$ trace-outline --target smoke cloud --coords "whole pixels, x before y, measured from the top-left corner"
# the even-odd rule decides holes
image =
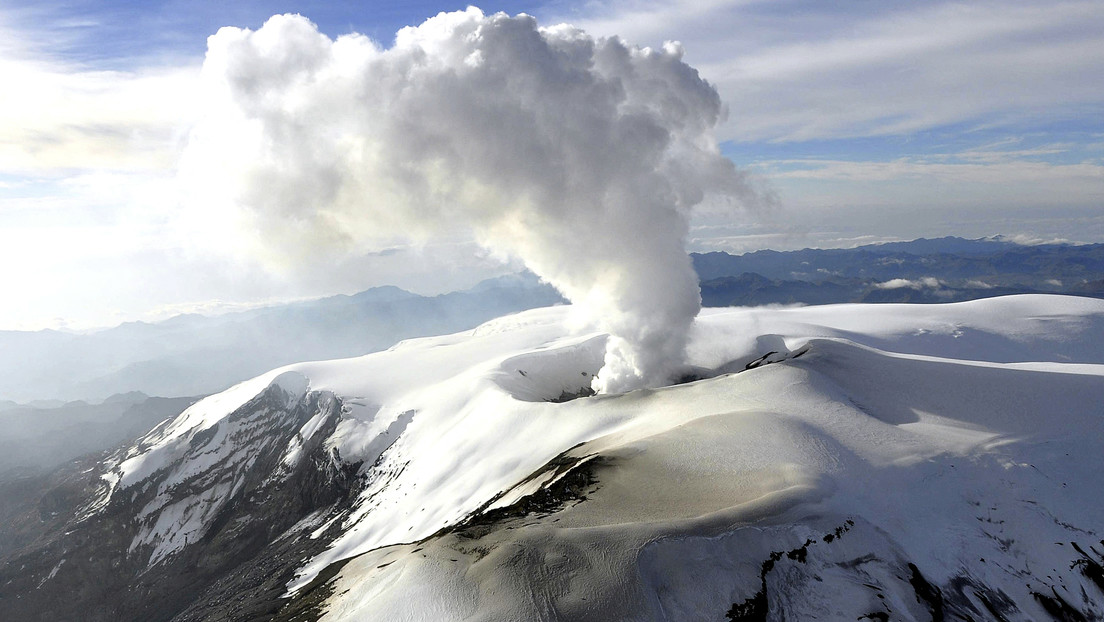
[[[356,33],[331,40],[303,16],[275,15],[256,31],[225,27],[211,37],[203,71],[205,118],[193,131],[182,167],[190,186],[203,188],[206,205],[243,210],[269,246],[290,259],[328,247],[361,246],[399,239],[420,241],[467,234],[494,252],[517,258],[555,287],[611,335],[604,366],[593,385],[601,393],[666,384],[681,370],[689,327],[701,307],[697,280],[684,246],[691,209],[709,192],[740,202],[755,197],[740,172],[719,153],[712,131],[724,114],[717,92],[683,61],[681,46],[670,42],[659,50],[632,47],[616,38],[597,40],[570,25],[539,27],[532,16],[489,15],[473,8],[441,15],[398,32],[394,46],[386,50]]]

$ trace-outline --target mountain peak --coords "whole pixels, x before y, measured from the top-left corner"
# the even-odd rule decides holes
[[[339,620],[438,619],[442,610],[483,618],[534,619],[551,610],[560,618],[720,619],[776,609],[797,620],[828,611],[837,620],[869,617],[888,608],[920,620],[940,606],[946,615],[984,619],[982,602],[956,592],[962,584],[1008,614],[1044,619],[1050,600],[1085,613],[1104,611],[1104,597],[1080,569],[1101,561],[1088,537],[1104,507],[1094,495],[1070,495],[1069,489],[1091,489],[1104,464],[1096,430],[1104,397],[1104,300],[1034,294],[943,305],[841,305],[776,309],[706,309],[697,319],[687,354],[694,381],[656,389],[562,401],[557,398],[587,385],[603,360],[605,333],[576,333],[568,306],[544,308],[500,318],[474,331],[405,341],[400,347],[355,358],[281,367],[201,401],[103,462],[73,470],[53,506],[68,517],[46,539],[0,564],[0,585],[21,599],[0,598],[0,616],[13,619],[224,619],[245,611],[293,612],[322,606]]]

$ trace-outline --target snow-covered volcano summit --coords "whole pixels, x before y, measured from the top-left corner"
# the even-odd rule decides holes
[[[707,310],[695,321],[688,357],[701,379],[671,387],[579,399],[602,364],[606,336],[568,330],[569,307],[552,307],[500,318],[467,333],[409,341],[366,357],[286,366],[202,401],[93,470],[64,534],[7,562],[0,577],[0,609],[44,618],[35,603],[73,592],[104,612],[84,619],[246,619],[304,619],[350,620],[689,619],[1095,619],[1104,617],[1104,499],[1097,490],[1104,463],[1104,301],[1056,296],[1017,296],[948,305],[862,305]],[[109,555],[115,575],[94,580],[78,559]],[[5,599],[25,583],[31,596]]]

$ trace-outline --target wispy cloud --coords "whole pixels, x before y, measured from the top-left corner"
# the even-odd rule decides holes
[[[943,154],[933,157],[941,157],[947,159],[957,159],[980,162],[1004,162],[1022,159],[1044,158],[1070,152],[1074,145],[1067,143],[1054,143],[1049,145],[1028,149],[1011,150],[989,149],[979,149],[963,151],[955,154]]]
[[[49,55],[28,41],[27,33],[11,28],[8,20],[0,19],[0,39],[3,43],[0,58],[0,170],[1,175],[65,175],[72,170],[165,170],[173,167],[187,127],[194,118],[195,105],[193,95],[198,78],[198,62],[193,65],[146,68],[125,71],[96,69]]]
[[[859,183],[922,182],[933,184],[953,184],[958,189],[970,184],[981,186],[994,197],[1003,200],[1017,196],[1025,199],[1025,191],[1032,201],[1044,196],[1048,203],[1083,205],[1104,199],[1104,165],[1091,163],[1055,164],[1019,158],[1002,158],[992,157],[980,162],[950,163],[913,158],[902,158],[889,161],[861,161],[806,159],[784,160],[760,163],[760,168],[774,180],[810,180],[855,182]]]
[[[568,16],[589,29],[610,34],[619,33],[649,45],[661,38],[680,38],[687,46],[687,58],[701,69],[704,76],[717,84],[732,113],[722,137],[737,140],[807,140],[821,138],[900,134],[960,122],[1013,124],[1050,118],[1081,117],[1104,109],[1104,93],[1096,85],[1104,65],[1104,14],[1098,1],[1070,0],[1057,2],[863,3],[855,9],[806,1],[766,2],[717,2],[704,14],[687,2],[624,5],[598,4],[589,15]]]

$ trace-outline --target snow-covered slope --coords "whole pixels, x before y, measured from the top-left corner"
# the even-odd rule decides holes
[[[136,499],[128,554],[149,569],[164,565],[224,532],[229,512],[266,489],[258,477],[274,483],[302,471],[305,460],[329,462],[331,472],[354,470],[359,482],[347,504],[316,505],[280,538],[319,542],[284,584],[291,604],[311,598],[327,620],[708,619],[1059,619],[1104,618],[1103,497],[1097,489],[1104,462],[1104,301],[1056,296],[1017,296],[948,305],[898,305],[706,310],[696,323],[688,357],[698,380],[660,389],[561,401],[583,392],[602,363],[605,336],[572,327],[570,307],[552,307],[501,318],[467,333],[409,341],[361,358],[287,366],[200,402],[105,465],[98,491],[84,510],[90,518]]]

